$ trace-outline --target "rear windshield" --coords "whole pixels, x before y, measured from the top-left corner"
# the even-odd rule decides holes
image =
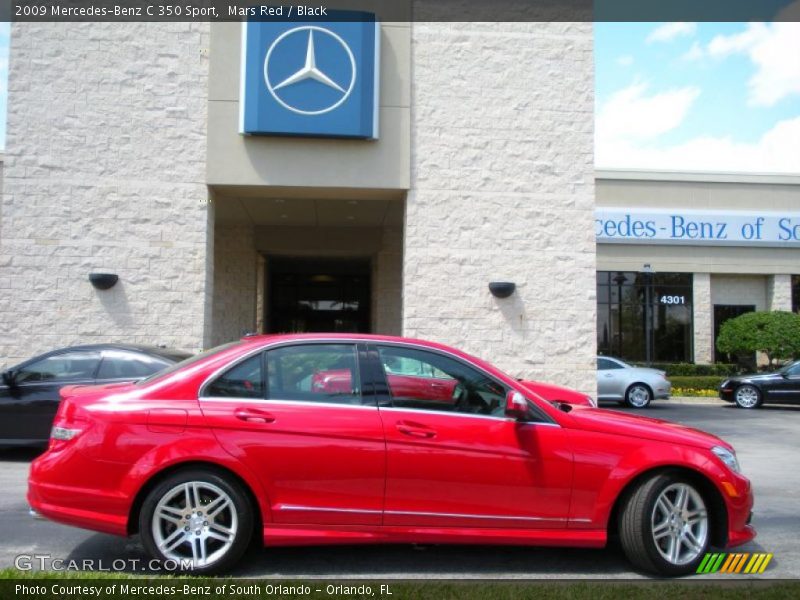
[[[196,362],[228,349],[242,343],[239,341],[231,342],[215,347],[176,363],[169,367],[139,381],[136,385],[143,385],[169,375]]]

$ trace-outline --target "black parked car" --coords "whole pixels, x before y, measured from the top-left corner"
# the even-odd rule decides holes
[[[100,344],[71,347],[56,350],[37,356],[3,372],[0,384],[0,445],[37,445],[46,443],[49,438],[51,426],[60,401],[59,390],[64,385],[86,385],[124,382],[141,379],[189,357],[188,353],[170,349],[124,344]]]
[[[800,403],[800,360],[787,365],[775,372],[736,376],[725,380],[721,385],[719,391],[720,398],[728,402],[734,402],[741,408],[752,409],[761,406],[764,402],[781,403]]]

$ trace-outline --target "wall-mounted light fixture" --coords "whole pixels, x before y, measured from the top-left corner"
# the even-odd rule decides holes
[[[117,274],[107,273],[89,273],[89,280],[94,288],[100,290],[105,290],[109,289],[115,285],[119,278]]]
[[[489,282],[489,289],[492,295],[497,298],[506,298],[513,294],[516,287],[515,283],[511,282]]]

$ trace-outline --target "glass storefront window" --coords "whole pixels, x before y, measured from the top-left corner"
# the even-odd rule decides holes
[[[635,272],[599,271],[597,277],[598,317],[597,329],[598,353],[632,361],[643,361],[647,359],[646,337],[648,317],[652,326],[651,362],[688,362],[692,360],[692,275],[685,273],[656,273],[651,275]]]
[[[792,308],[793,312],[800,312],[800,275],[792,275]]]

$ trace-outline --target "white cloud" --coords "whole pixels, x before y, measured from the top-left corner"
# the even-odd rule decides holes
[[[700,60],[705,57],[705,52],[703,48],[700,43],[695,41],[689,50],[682,55],[681,58],[683,60],[692,62]]]
[[[619,139],[605,140],[600,137],[596,138],[596,164],[598,168],[623,168],[663,170],[770,172],[800,174],[800,116],[777,123],[758,140],[752,143],[736,142],[728,136],[724,137],[701,136],[677,145],[664,148],[630,139]]]
[[[646,43],[663,42],[667,42],[682,36],[691,36],[696,32],[697,24],[693,22],[670,22],[659,26],[650,33],[646,39]]]
[[[621,55],[615,60],[619,66],[627,67],[632,65],[634,61],[634,57],[631,55]]]
[[[723,58],[733,54],[746,54],[757,69],[748,82],[748,104],[755,106],[772,106],[787,96],[800,94],[800,23],[792,22],[777,22],[772,24],[750,23],[743,32],[727,36],[719,35],[712,39],[708,46],[708,55],[717,58]]]
[[[605,144],[618,140],[644,139],[653,138],[677,127],[684,119],[689,109],[700,94],[700,90],[695,87],[684,87],[647,95],[648,87],[647,83],[635,83],[614,93],[604,105],[599,108],[596,118],[596,133],[598,140]]]

